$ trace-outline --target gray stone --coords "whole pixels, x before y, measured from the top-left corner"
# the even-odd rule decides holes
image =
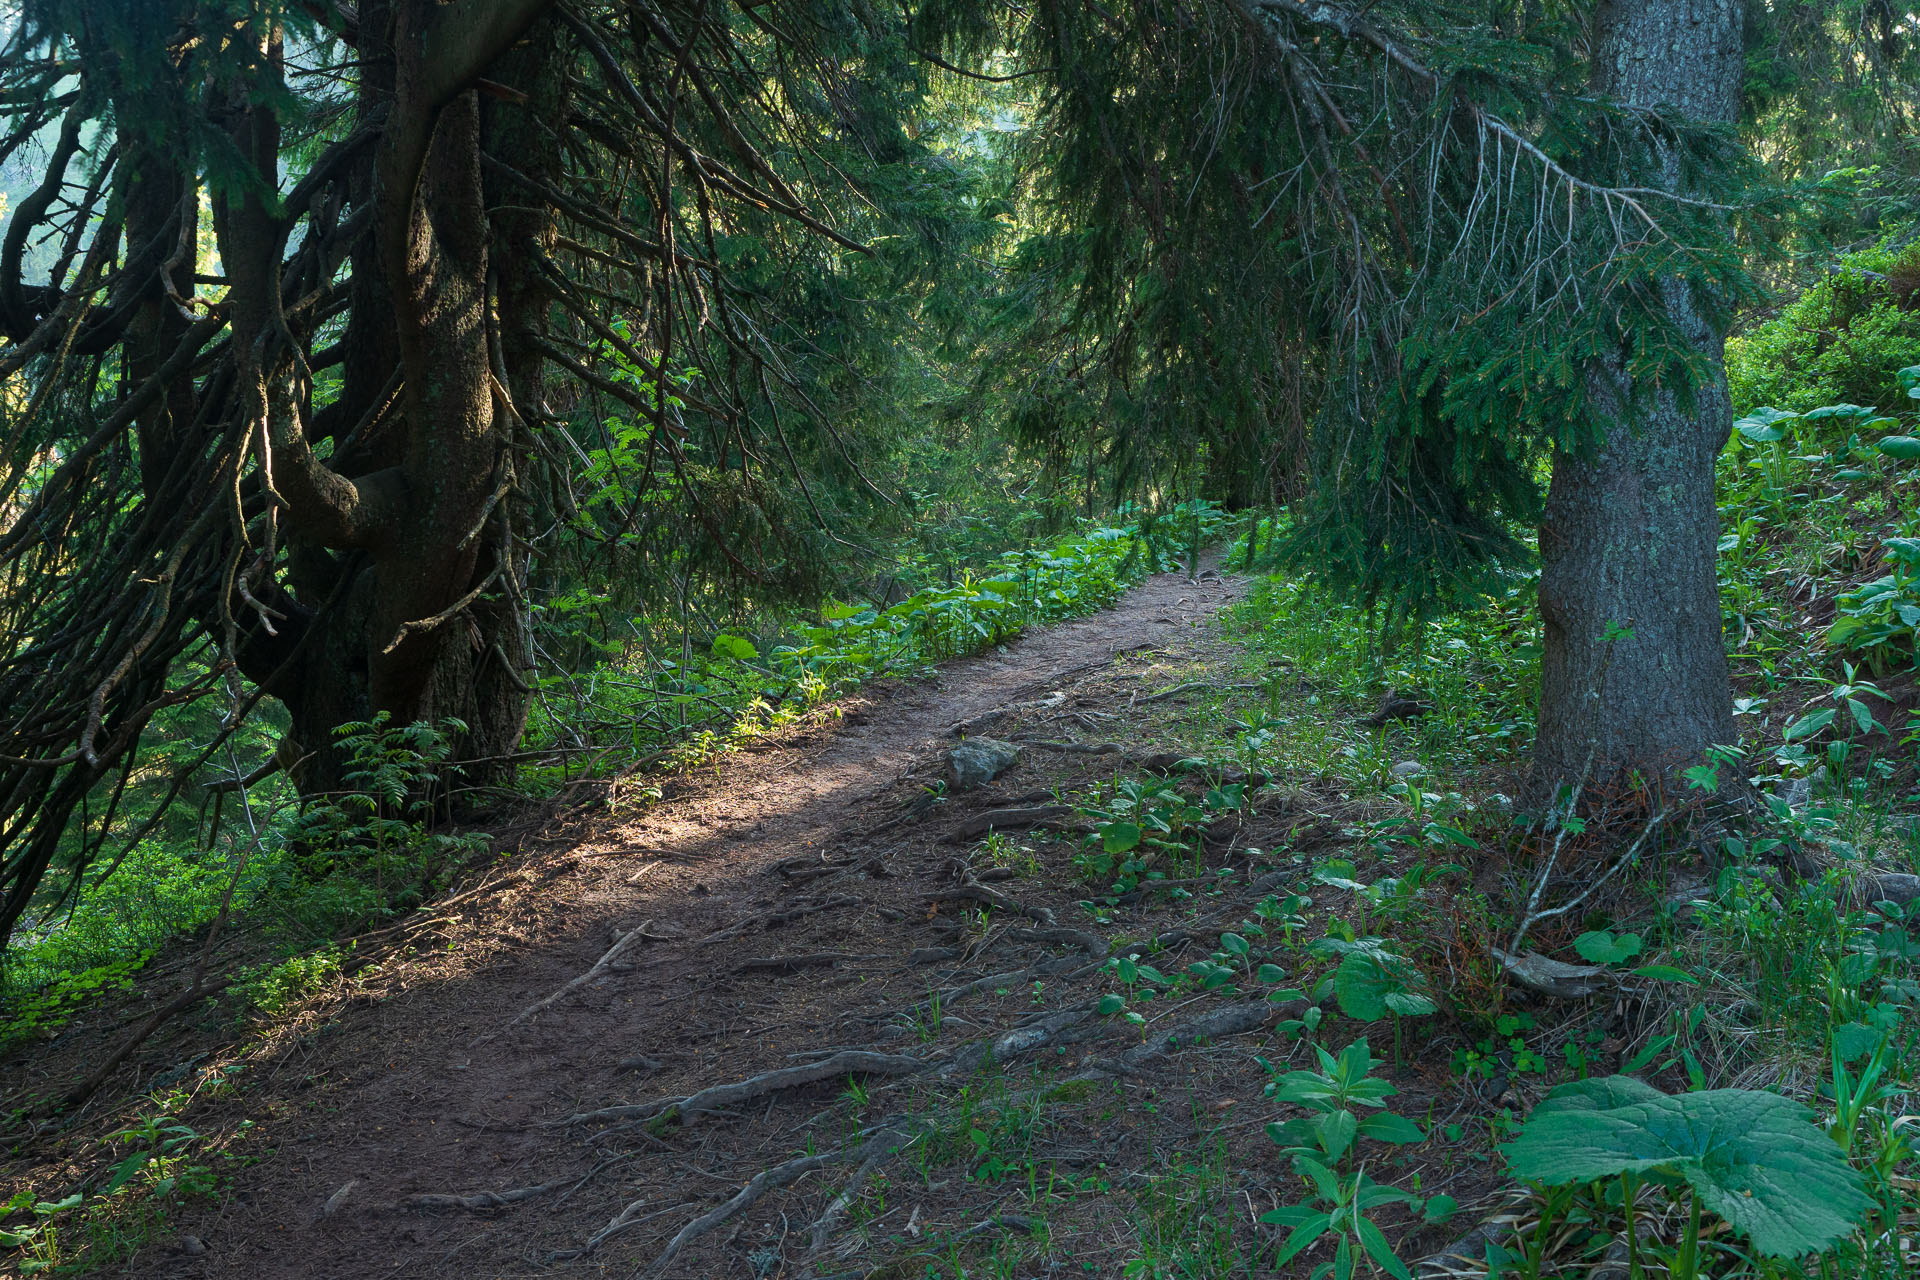
[[[975,737],[966,739],[947,752],[947,778],[950,790],[956,793],[972,790],[993,780],[1020,760],[1019,746],[998,739]]]
[[[1420,762],[1413,760],[1405,760],[1395,763],[1391,768],[1391,775],[1398,779],[1407,779],[1424,773],[1424,767]]]
[[[1790,779],[1783,783],[1778,793],[1791,810],[1805,809],[1810,804],[1815,792],[1826,785],[1828,777],[1827,768],[1822,765],[1806,776]]]
[[[1884,873],[1862,877],[1856,886],[1856,893],[1863,906],[1883,901],[1889,901],[1906,908],[1920,900],[1920,876],[1903,873]]]

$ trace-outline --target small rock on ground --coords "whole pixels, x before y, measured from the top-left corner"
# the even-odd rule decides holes
[[[947,778],[950,790],[956,793],[972,790],[993,780],[1020,760],[1020,748],[1011,743],[991,738],[967,738],[947,752]]]

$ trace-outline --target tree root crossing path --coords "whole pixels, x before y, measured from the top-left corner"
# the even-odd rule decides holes
[[[236,1174],[230,1191],[134,1259],[137,1275],[375,1280],[403,1276],[864,1276],[1030,1240],[1038,1225],[1005,1178],[977,1173],[1038,1078],[1061,1092],[1153,1077],[1156,1056],[1270,1026],[1277,1011],[1259,1001],[1219,1001],[1156,1017],[1150,1037],[1094,1010],[1104,962],[1123,931],[1164,929],[1195,916],[1146,903],[1091,921],[1070,795],[1153,767],[1154,723],[1218,680],[1204,660],[1222,644],[1209,618],[1242,593],[1242,583],[1211,569],[1151,577],[1110,609],[945,665],[929,679],[886,682],[678,777],[600,782],[510,839],[485,891],[424,912],[406,951],[368,970],[251,1060],[238,1089],[194,1104],[203,1133],[249,1121],[247,1143],[263,1159]],[[1123,1118],[1056,1116],[1058,1150],[1034,1156],[1035,1130],[1006,1138],[1049,1176],[1122,1158],[1114,1144],[1181,1142],[1194,1131],[1157,1135],[1153,1108],[1122,1105]],[[958,731],[1020,742],[1021,761],[987,786],[953,795],[940,784]],[[1048,1226],[1095,1238],[1115,1197]]]

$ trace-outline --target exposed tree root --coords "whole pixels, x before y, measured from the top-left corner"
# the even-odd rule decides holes
[[[651,1213],[641,1213],[650,1203],[644,1199],[629,1203],[604,1227],[587,1240],[579,1249],[562,1251],[547,1256],[547,1263],[574,1260],[591,1254],[608,1238],[631,1227],[686,1207],[687,1201],[658,1209]]]
[[[873,959],[873,956],[841,952],[821,952],[790,956],[773,956],[748,959],[735,966],[734,972],[764,971],[790,973],[808,968],[834,965],[841,961]]]
[[[1040,1049],[1100,1037],[1112,1030],[1104,1023],[1077,1033],[1080,1026],[1095,1015],[1089,1004],[1044,1015],[1033,1022],[990,1039],[976,1040],[962,1046],[937,1064],[937,1073],[942,1079],[973,1072],[990,1064],[997,1065]]]
[[[813,914],[842,907],[862,905],[862,899],[848,894],[836,894],[820,900],[804,900],[784,910],[767,915],[750,917],[726,928],[698,939],[698,945],[707,945],[737,936],[758,924],[769,930]]]
[[[957,840],[975,839],[993,830],[1029,829],[1050,825],[1076,811],[1071,806],[1057,805],[1005,808],[990,810],[968,819],[955,829],[951,838]]]
[[[1151,695],[1137,699],[1140,706],[1166,700],[1201,689],[1230,690],[1242,690],[1257,689],[1261,687],[1258,683],[1244,682],[1219,684],[1209,681],[1189,681]]]
[[[960,885],[926,894],[926,900],[935,902],[957,898],[979,902],[995,909],[1023,915],[1046,927],[1053,927],[1056,922],[1051,909],[1025,905],[1003,895],[983,884],[971,880]]]
[[[1563,999],[1580,999],[1618,988],[1620,984],[1602,965],[1577,965],[1555,960],[1530,951],[1515,955],[1496,947],[1488,947],[1488,953],[1508,976],[1521,986],[1542,995]]]
[[[824,1249],[845,1210],[852,1204],[873,1172],[912,1142],[912,1136],[898,1129],[886,1128],[870,1136],[865,1148],[868,1154],[859,1167],[812,1225],[810,1231],[810,1252],[817,1253]]]
[[[1024,747],[1063,753],[1102,755],[1119,754],[1125,749],[1119,744],[1110,742],[1089,744],[1067,741],[1046,740],[1022,735],[1010,740]]]
[[[643,1104],[621,1105],[573,1115],[555,1124],[565,1126],[613,1121],[641,1123],[675,1111],[684,1125],[700,1114],[785,1090],[847,1075],[912,1075],[927,1068],[926,1059],[867,1050],[844,1050],[814,1063],[774,1070],[736,1082],[715,1086],[681,1098],[669,1098]]]
[[[989,975],[945,990],[914,1006],[909,1012],[910,1017],[921,1019],[931,1016],[937,1007],[943,1010],[961,1000],[984,991],[1021,986],[1037,978],[1050,976],[1076,967],[1081,962],[1071,959],[1063,959]]]
[[[1094,960],[1103,960],[1109,955],[1111,943],[1086,931],[1064,927],[1030,929],[1018,928],[1010,930],[1007,935],[1010,940],[1071,945],[1081,948]]]
[[[831,1153],[800,1157],[757,1174],[738,1194],[726,1202],[689,1223],[671,1239],[660,1255],[640,1276],[651,1277],[662,1274],[678,1253],[691,1241],[723,1224],[752,1206],[769,1191],[786,1185],[841,1158],[842,1152],[836,1151]]]
[[[649,920],[624,934],[599,958],[591,968],[552,993],[524,1009],[507,1024],[507,1030],[519,1025],[573,992],[581,988],[610,971],[615,961],[636,942],[644,940],[664,940],[648,931],[653,922]],[[491,1034],[480,1038],[472,1043],[491,1038]]]
[[[1191,1047],[1199,1042],[1262,1030],[1283,1018],[1300,1016],[1307,1007],[1307,1001],[1295,1001],[1277,1005],[1265,1000],[1251,1000],[1223,1006],[1167,1032],[1151,1032],[1143,1043],[1114,1058],[1069,1078],[1073,1081],[1092,1080],[1136,1073],[1156,1058]]]
[[[427,1212],[450,1210],[479,1211],[504,1207],[539,1196],[557,1188],[560,1184],[551,1183],[530,1187],[513,1189],[503,1192],[482,1191],[463,1194],[434,1193],[410,1196],[399,1202],[402,1209]]]

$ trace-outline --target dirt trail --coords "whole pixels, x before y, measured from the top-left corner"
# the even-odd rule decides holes
[[[1041,759],[930,821],[887,825],[937,772],[951,724],[1091,677],[1112,680],[1116,655],[1194,643],[1196,625],[1239,594],[1239,583],[1209,574],[1155,576],[1109,610],[946,665],[933,680],[878,687],[847,700],[840,720],[785,730],[693,777],[672,780],[650,808],[622,803],[546,834],[512,864],[526,880],[468,905],[269,1067],[227,1105],[257,1122],[254,1149],[272,1149],[217,1209],[182,1225],[205,1249],[191,1257],[170,1240],[140,1254],[129,1274],[205,1277],[368,1278],[544,1274],[632,1203],[634,1222],[564,1270],[626,1275],[643,1268],[686,1221],[735,1193],[751,1173],[791,1157],[799,1130],[763,1098],[745,1119],[714,1119],[671,1142],[635,1132],[607,1145],[548,1123],[582,1108],[677,1095],[874,1038],[860,1011],[895,1009],[928,986],[928,971],[909,969],[910,952],[947,936],[928,886],[950,882],[952,815],[1031,796],[1053,767],[1098,768],[1098,756]],[[804,1242],[783,1236],[755,1252],[739,1242],[724,1257],[690,1248],[664,1275],[794,1275]],[[554,1188],[494,1214],[409,1211],[408,1196]],[[590,971],[618,937],[647,924],[604,973],[514,1026],[515,1015]],[[838,1084],[777,1101],[783,1115],[814,1116],[831,1105]],[[847,952],[795,972],[739,970],[745,960]],[[797,906],[816,909],[783,925],[774,917]]]

